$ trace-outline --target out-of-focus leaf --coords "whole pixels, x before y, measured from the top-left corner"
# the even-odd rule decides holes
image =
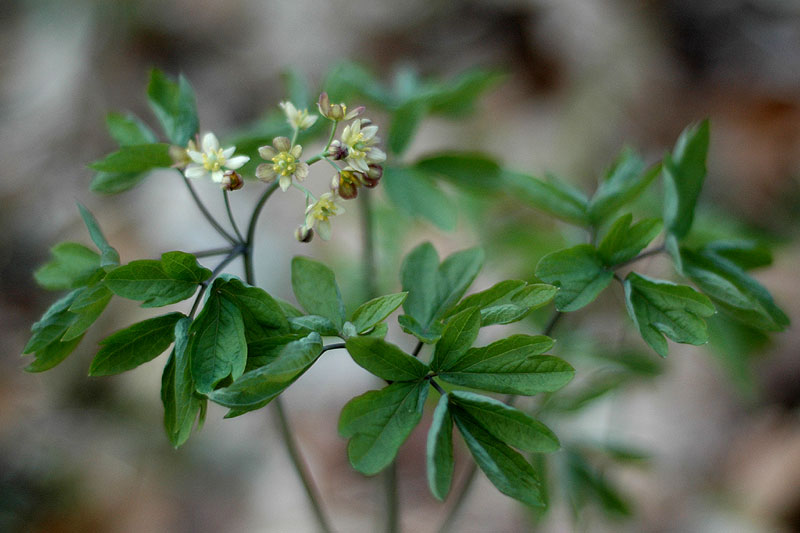
[[[415,169],[391,166],[387,166],[384,170],[382,181],[385,191],[393,203],[411,216],[424,218],[444,230],[454,230],[457,220],[457,212],[456,207],[452,201],[427,174]]]
[[[536,268],[536,276],[546,282],[559,287],[559,291],[555,296],[555,303],[558,310],[567,312],[577,310],[592,302],[609,284],[613,278],[613,271],[607,269],[595,248],[590,245],[585,244],[551,253],[542,258]]]
[[[181,75],[177,83],[171,80],[162,72],[157,69],[152,69],[147,92],[148,98],[151,108],[161,124],[164,131],[170,142],[181,147],[185,147],[190,139],[198,132],[199,124],[194,91],[186,79]]]
[[[35,271],[34,276],[39,285],[49,290],[64,290],[83,286],[100,266],[100,255],[81,244],[70,242],[63,242],[58,244],[51,249],[51,260]]]
[[[680,135],[672,152],[664,157],[662,169],[664,180],[665,197],[663,203],[665,228],[679,240],[687,235],[692,225],[697,201],[706,175],[706,161],[709,145],[709,122],[706,120],[700,123],[687,127]]]
[[[443,395],[436,407],[428,434],[426,454],[427,459],[426,464],[428,483],[431,491],[436,498],[443,501],[449,492],[453,476],[454,464],[453,443],[452,439],[453,425],[452,417],[449,411],[448,395]]]
[[[633,219],[632,214],[626,214],[617,219],[602,240],[597,251],[606,266],[613,266],[634,258],[640,252],[660,233],[662,226],[661,220],[654,218],[647,218],[632,225]]]

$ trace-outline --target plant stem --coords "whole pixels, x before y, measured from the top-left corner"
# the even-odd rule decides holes
[[[371,195],[367,191],[363,191],[361,195],[361,212],[362,240],[363,276],[368,298],[372,298],[376,297],[378,292],[377,285],[377,272],[374,241],[374,220]]]
[[[211,257],[221,255],[226,255],[232,251],[235,247],[225,247],[223,248],[219,248],[201,251],[192,253],[195,257],[200,258]]]
[[[647,250],[641,253],[635,257],[626,261],[617,264],[612,268],[617,269],[622,267],[639,261],[640,260],[650,256],[656,255],[665,251],[665,246],[663,244],[657,247]]]
[[[386,520],[386,529],[387,533],[397,533],[399,530],[399,506],[398,489],[397,466],[397,462],[395,459],[389,466],[384,474],[386,495],[386,509],[387,513]]]
[[[206,219],[219,234],[233,245],[237,244],[237,240],[226,231],[216,220],[207,209],[201,200],[187,177],[181,173],[181,176],[196,204]]]
[[[245,275],[247,283],[251,285],[255,285],[255,276],[253,266],[253,244],[258,218],[266,202],[279,186],[277,179],[263,192],[256,205],[251,216],[248,227],[247,236],[245,242],[244,262],[245,270]]]
[[[295,470],[303,486],[320,530],[326,533],[331,533],[332,529],[320,503],[321,499],[317,488],[296,442],[280,396],[274,399],[271,403],[273,409],[276,413],[280,433]],[[276,179],[262,194],[255,206],[248,225],[247,237],[244,243],[245,280],[250,285],[255,285],[255,281],[252,257],[255,231],[260,214],[266,202],[278,187],[279,183]],[[343,343],[338,343],[323,347],[323,351],[343,347]]]
[[[223,188],[223,193],[224,201],[228,217],[231,223],[231,225],[239,241],[240,242],[244,242],[244,238],[239,230],[234,217],[231,209],[229,195],[227,190]]]
[[[320,504],[321,498],[294,438],[293,430],[290,426],[281,398],[278,396],[271,402],[274,410],[277,415],[280,432],[294,467],[304,487],[320,530],[326,533],[332,532],[332,529],[324,512]]]
[[[201,287],[196,297],[188,317],[193,318],[205,293],[215,277],[219,275],[229,263],[235,259],[239,255],[245,252],[244,245],[237,245],[231,249],[226,257],[215,268],[209,278],[201,283]]]
[[[438,533],[445,533],[450,530],[456,517],[464,503],[476,476],[477,470],[477,466],[475,462],[471,462],[463,477],[464,480],[459,489],[455,499],[440,528]],[[550,336],[564,313],[555,310],[548,321],[542,335]],[[511,395],[506,398],[506,403],[513,404],[517,396]]]

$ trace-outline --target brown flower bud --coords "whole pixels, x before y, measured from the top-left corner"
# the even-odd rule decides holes
[[[367,173],[363,174],[362,181],[365,186],[369,188],[373,188],[378,185],[383,173],[383,167],[379,165],[375,164],[368,164],[369,169]]]
[[[237,190],[242,188],[244,184],[242,177],[236,172],[232,170],[227,170],[224,174],[221,183],[223,189],[230,191]]]
[[[334,140],[330,145],[328,150],[328,154],[332,159],[337,160],[341,160],[345,159],[348,155],[349,151],[347,146],[338,140]]]
[[[295,231],[295,237],[299,242],[308,243],[313,239],[314,233],[313,229],[302,225],[297,227]]]

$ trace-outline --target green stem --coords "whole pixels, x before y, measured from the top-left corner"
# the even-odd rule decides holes
[[[245,243],[244,263],[246,280],[248,284],[255,285],[255,276],[253,266],[253,245],[257,221],[266,202],[279,186],[279,182],[277,180],[270,184],[262,194],[253,210],[248,227]]]
[[[215,268],[212,272],[210,277],[200,284],[200,290],[197,295],[189,314],[189,318],[193,318],[206,291],[215,278],[223,271],[225,267],[239,255],[245,252],[244,246],[240,244],[230,249],[228,254]]]
[[[200,258],[211,257],[221,255],[226,255],[232,251],[235,247],[225,247],[221,248],[211,249],[192,253],[196,258]]]
[[[203,215],[219,234],[233,245],[237,244],[237,240],[226,231],[216,220],[207,209],[201,200],[187,177],[181,173],[181,176],[193,199]]]
[[[223,194],[226,211],[232,227],[239,241],[240,242],[244,242],[244,238],[239,230],[234,217],[231,209],[228,191],[225,189],[223,189]]]
[[[316,155],[306,160],[306,164],[310,165],[322,159],[327,157],[327,151],[334,138],[338,125],[338,121],[333,121],[332,127],[330,132],[329,137],[324,148]]]
[[[320,530],[326,533],[332,532],[332,529],[324,512],[320,504],[321,498],[310,474],[296,442],[294,438],[294,434],[283,406],[282,400],[279,395],[271,402],[274,410],[277,415],[280,432],[294,467],[304,487]]]
[[[399,504],[397,466],[397,461],[394,459],[385,472],[384,477],[385,481],[387,514],[386,519],[386,529],[387,533],[397,533],[399,530]]]

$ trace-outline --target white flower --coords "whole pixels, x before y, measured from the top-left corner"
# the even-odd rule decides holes
[[[309,170],[307,163],[298,160],[302,154],[302,146],[298,145],[292,146],[290,140],[285,137],[278,137],[273,140],[273,146],[263,146],[259,148],[259,153],[262,158],[272,162],[260,164],[256,170],[256,175],[261,181],[269,182],[278,177],[281,190],[286,191],[291,184],[293,178],[301,181],[307,177]]]
[[[296,130],[304,130],[311,127],[315,123],[318,118],[316,115],[310,116],[307,109],[299,110],[289,101],[284,101],[279,104],[283,110],[287,118],[288,123]]]
[[[234,146],[223,149],[219,146],[218,138],[210,132],[203,136],[201,145],[202,151],[196,150],[193,142],[190,141],[189,147],[186,152],[192,162],[187,165],[183,173],[188,178],[201,178],[209,174],[215,183],[222,183],[225,171],[238,169],[250,160],[249,156],[234,156],[235,150]]]
[[[344,209],[335,202],[336,196],[332,193],[328,192],[321,195],[318,200],[306,208],[306,217],[304,231],[312,230],[316,227],[319,234],[324,241],[330,239],[331,229],[329,218],[344,213]]]
[[[373,125],[368,119],[356,119],[343,129],[341,142],[347,147],[347,155],[345,160],[347,164],[357,170],[364,172],[369,172],[369,164],[379,164],[386,160],[386,154],[375,145],[381,141],[376,135],[379,126]]]

